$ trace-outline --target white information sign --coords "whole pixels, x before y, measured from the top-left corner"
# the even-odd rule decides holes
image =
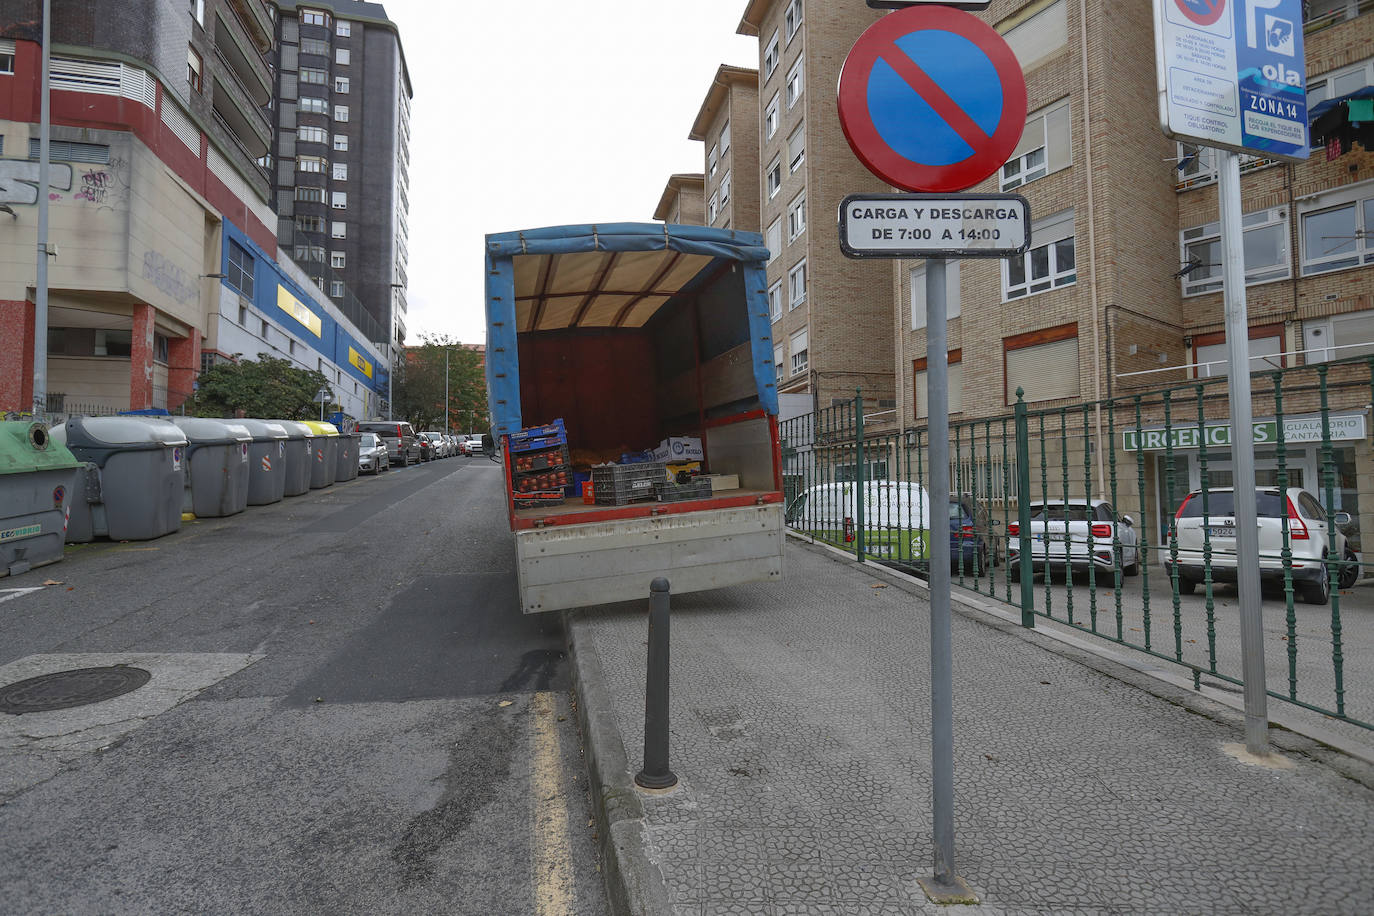
[[[923,194],[884,194],[850,195],[842,201],[839,214],[839,237],[842,252],[850,258],[1005,257],[1025,252],[1030,242],[1030,215],[1028,203],[1023,196],[964,193],[943,195]]]

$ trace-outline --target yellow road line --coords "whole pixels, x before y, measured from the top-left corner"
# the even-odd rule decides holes
[[[534,715],[532,793],[534,802],[533,819],[533,861],[536,916],[565,916],[573,912],[574,891],[566,798],[562,788],[561,767],[555,696],[549,692],[538,692],[531,701]]]

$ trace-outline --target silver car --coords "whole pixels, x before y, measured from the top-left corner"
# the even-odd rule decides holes
[[[1126,576],[1138,575],[1141,560],[1133,518],[1127,515],[1118,515],[1106,500],[1065,500],[1050,499],[1029,502],[1032,568],[1035,573],[1063,571],[1109,574],[1118,569]],[[1007,525],[1008,545],[1007,554],[1013,580],[1019,580],[1022,565],[1020,556],[1019,523]]]
[[[359,457],[359,472],[377,474],[384,470],[389,470],[389,453],[386,443],[375,433],[364,432],[360,436],[358,453]]]

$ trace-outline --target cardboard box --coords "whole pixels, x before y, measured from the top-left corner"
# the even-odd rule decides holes
[[[660,442],[654,453],[655,460],[666,462],[695,461],[703,460],[704,456],[700,438],[694,437],[670,437]]]
[[[701,475],[700,479],[710,480],[712,487],[712,492],[715,493],[725,490],[734,490],[739,489],[739,478],[737,474],[712,474],[708,475]]]

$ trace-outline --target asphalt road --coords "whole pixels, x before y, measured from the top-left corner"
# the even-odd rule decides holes
[[[319,913],[602,914],[606,906],[559,620],[552,616],[521,617],[516,608],[512,542],[506,530],[497,464],[457,457],[342,484],[226,519],[200,519],[157,541],[76,546],[62,563],[0,581],[0,686],[50,671],[124,663],[152,671],[150,684],[119,698],[63,711],[0,716],[0,911],[7,913]]]

